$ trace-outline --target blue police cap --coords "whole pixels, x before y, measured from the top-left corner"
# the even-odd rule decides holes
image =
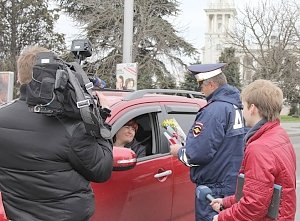
[[[222,73],[222,68],[227,64],[225,63],[219,63],[215,64],[199,64],[188,66],[188,70],[194,74],[194,75],[198,82],[199,81],[203,81],[207,79],[211,78],[221,73]]]

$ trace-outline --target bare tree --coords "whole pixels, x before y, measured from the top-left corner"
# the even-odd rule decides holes
[[[260,78],[267,79],[277,82],[282,89],[289,103],[300,102],[300,89],[299,91],[300,81],[299,73],[300,65],[299,61],[300,55],[299,45],[300,40],[299,29],[300,17],[299,2],[290,0],[274,1],[264,0],[259,2],[256,6],[251,5],[246,5],[245,9],[240,11],[240,16],[236,18],[235,27],[233,31],[228,33],[230,39],[230,44],[237,49],[237,52],[245,56],[240,61],[245,73],[251,74],[243,83],[246,84],[253,80]]]
[[[239,52],[245,55],[248,61],[243,63],[245,69],[249,69],[259,77],[275,80],[282,79],[285,65],[285,61],[290,55],[299,56],[299,36],[299,26],[300,12],[298,2],[291,2],[287,0],[277,3],[273,1],[263,0],[256,7],[254,6],[247,5],[243,11],[240,11],[241,16],[236,19],[236,26],[233,31],[228,33],[231,39],[231,45],[235,47]]]

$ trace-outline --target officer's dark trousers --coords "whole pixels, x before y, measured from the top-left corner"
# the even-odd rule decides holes
[[[214,211],[210,205],[210,201],[206,200],[205,201],[197,199],[197,197],[195,197],[195,205],[196,221],[212,221],[215,214],[216,216],[218,213]],[[212,196],[215,198],[224,198],[224,193],[225,191],[224,184],[215,184],[211,185],[205,185],[208,186],[212,191]]]
[[[204,201],[200,201],[196,196],[195,203],[196,221],[212,221],[215,214],[216,216],[218,213],[213,210],[211,206],[210,206],[208,201],[202,202]]]

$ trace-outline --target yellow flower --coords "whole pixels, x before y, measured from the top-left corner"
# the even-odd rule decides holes
[[[174,130],[176,127],[176,123],[175,125],[174,119],[165,119],[162,123],[162,127],[166,128],[168,126],[172,127]]]

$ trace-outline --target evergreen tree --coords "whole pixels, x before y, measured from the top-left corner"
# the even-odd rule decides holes
[[[150,78],[148,77],[152,75],[148,73],[144,73],[142,74],[138,74],[138,80],[137,89],[151,89],[156,88],[155,83],[156,82],[152,79],[148,79]]]
[[[282,90],[287,102],[292,105],[297,106],[297,104],[300,104],[300,71],[298,63],[298,57],[291,54],[290,55],[286,55],[286,59],[284,62],[284,67],[281,71],[281,75],[278,76],[275,80],[278,84],[279,86]]]
[[[221,56],[219,58],[220,63],[227,63],[227,66],[223,69],[223,73],[224,73],[227,79],[228,83],[229,84],[236,87],[240,89],[241,87],[240,78],[239,65],[238,58],[235,57],[235,49],[232,47],[228,48],[225,48],[223,52],[221,52]]]
[[[184,81],[180,83],[180,88],[186,90],[199,91],[199,88],[198,83],[195,77],[190,72],[186,72],[185,74],[184,72]]]
[[[138,88],[153,87],[156,83],[156,87],[161,88],[169,87],[172,85],[166,84],[165,79],[171,75],[166,67],[166,63],[170,63],[173,65],[185,65],[179,57],[186,56],[192,56],[196,55],[196,49],[182,38],[178,36],[178,32],[167,19],[178,14],[178,3],[174,0],[134,0],[134,23],[132,53],[132,61],[138,63],[138,74],[143,76],[138,76]],[[110,75],[116,72],[116,64],[122,63],[122,55],[124,12],[124,0],[88,0],[57,0],[70,16],[76,21],[84,25],[87,36],[94,46],[97,57],[95,62],[99,64],[97,72],[101,78],[107,79],[111,79]],[[111,85],[115,85],[114,81]]]
[[[180,88],[186,90],[200,91],[200,89],[198,83],[196,79],[192,73],[188,71],[184,73],[184,81],[180,83]],[[201,64],[200,58],[198,57],[195,63],[192,64]]]
[[[155,85],[159,85],[159,88],[166,89],[175,89],[177,88],[176,83],[174,79],[175,78],[169,75],[164,75],[160,77],[157,81]]]
[[[16,65],[16,59],[22,49],[27,46],[32,45],[37,45],[44,46],[57,52],[61,52],[64,48],[65,50],[64,35],[53,32],[54,23],[58,18],[57,9],[48,10],[48,1],[42,0],[0,0],[0,71],[12,71],[17,74]]]

